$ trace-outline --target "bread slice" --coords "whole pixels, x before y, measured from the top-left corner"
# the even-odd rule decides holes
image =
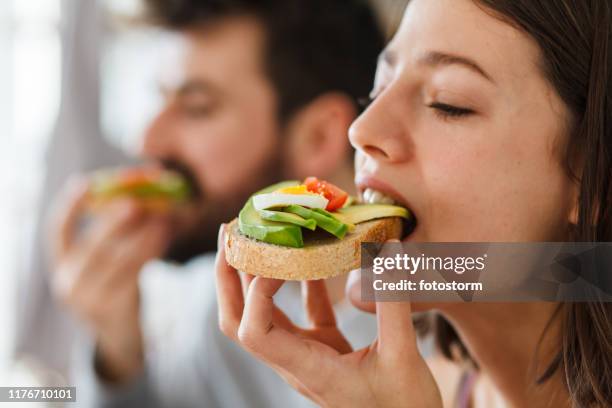
[[[138,201],[140,207],[146,211],[155,214],[165,214],[179,207],[183,203],[175,203],[172,199],[164,197],[146,198],[141,198],[131,197],[131,199]],[[95,214],[103,212],[106,207],[115,200],[124,197],[130,198],[129,194],[123,196],[99,198],[101,197],[90,196],[87,202],[87,209],[90,213]]]
[[[323,279],[346,273],[360,267],[361,242],[384,242],[390,239],[401,237],[402,229],[402,219],[394,217],[375,220],[357,224],[353,232],[349,233],[342,239],[338,239],[330,235],[311,237],[304,236],[304,248],[292,248],[270,244],[249,238],[240,232],[237,219],[233,220],[227,227],[227,238],[225,242],[226,259],[228,263],[238,270],[254,275],[287,280],[312,280]]]

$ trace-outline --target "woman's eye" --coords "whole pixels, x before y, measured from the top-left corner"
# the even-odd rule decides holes
[[[466,116],[476,113],[473,109],[459,107],[442,103],[433,103],[427,106],[435,110],[436,114],[440,115],[444,118],[454,118]]]

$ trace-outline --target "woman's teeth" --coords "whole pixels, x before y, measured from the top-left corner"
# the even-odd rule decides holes
[[[367,204],[387,204],[392,205],[396,203],[392,198],[387,196],[379,191],[370,188],[366,188],[362,194],[362,201]]]
[[[378,204],[401,205],[401,204],[396,203],[394,199],[377,190],[370,188],[366,188],[362,193],[361,197],[364,204]],[[402,239],[405,239],[413,233],[417,225],[417,221],[415,217],[414,213],[410,212],[411,216],[403,222],[403,230]]]

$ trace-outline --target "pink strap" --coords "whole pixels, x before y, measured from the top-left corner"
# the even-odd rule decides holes
[[[469,408],[471,398],[473,393],[473,389],[477,379],[477,372],[473,371],[467,371],[463,373],[459,384],[456,401],[456,408]]]

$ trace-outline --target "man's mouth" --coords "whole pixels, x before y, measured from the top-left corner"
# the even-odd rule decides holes
[[[410,212],[410,217],[403,222],[403,230],[401,240],[408,240],[415,230],[417,226],[417,219],[415,213],[409,206],[405,199],[404,199],[397,193],[387,189],[383,186],[378,187],[378,189],[365,185],[359,187],[360,195],[360,201],[366,204],[384,204],[400,206],[405,208]]]
[[[175,171],[176,172],[186,179],[191,189],[192,198],[197,201],[202,201],[204,194],[198,183],[198,180],[195,174],[188,165],[184,164],[178,160],[170,159],[162,159],[160,165],[167,170]]]

